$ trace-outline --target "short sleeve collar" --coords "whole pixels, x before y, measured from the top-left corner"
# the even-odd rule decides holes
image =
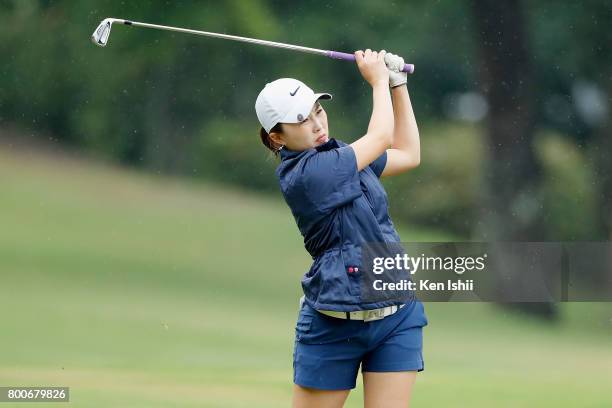
[[[280,150],[281,161],[284,161],[288,159],[294,158],[311,150],[315,150],[320,152],[325,151],[344,146],[346,144],[331,137],[327,142],[314,148],[301,151],[297,151],[291,150],[285,147]]]

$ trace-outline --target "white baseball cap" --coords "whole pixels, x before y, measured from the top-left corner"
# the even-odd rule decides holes
[[[281,78],[266,84],[264,88],[259,94],[256,101],[255,106],[257,116],[263,128],[269,133],[272,128],[278,123],[299,123],[309,116],[315,102],[319,99],[332,99],[332,95],[328,93],[314,93],[312,89],[302,82],[296,79],[290,78]]]

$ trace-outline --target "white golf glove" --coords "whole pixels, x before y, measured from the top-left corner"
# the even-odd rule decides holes
[[[389,71],[389,85],[391,88],[402,85],[407,83],[407,73],[400,70],[404,67],[404,59],[397,55],[387,52],[384,57],[387,67]]]

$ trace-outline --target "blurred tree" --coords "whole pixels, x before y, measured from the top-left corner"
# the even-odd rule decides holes
[[[538,85],[549,95],[543,101],[547,108],[543,114],[549,118],[539,118],[546,126],[557,128],[575,141],[586,154],[594,173],[592,183],[597,189],[597,227],[590,232],[591,239],[612,240],[612,162],[608,159],[612,148],[612,48],[612,36],[608,27],[612,26],[612,2],[599,0],[586,0],[578,2],[560,2],[553,0],[541,0],[537,2],[530,2],[527,11],[531,19],[531,25],[536,45],[535,55],[538,59]]]
[[[593,136],[590,142],[589,155],[592,159],[595,170],[595,182],[598,189],[597,196],[599,203],[597,214],[600,228],[598,232],[599,239],[612,241],[612,161],[610,157],[612,150],[612,53],[610,28],[612,24],[612,4],[608,1],[598,1],[591,0],[582,2],[576,9],[577,14],[574,14],[575,32],[574,43],[571,49],[576,49],[579,54],[576,62],[582,73],[592,79],[599,89],[603,91],[606,99],[595,103],[603,103],[601,110],[605,116],[598,123],[594,124]],[[599,107],[593,105],[592,110]]]
[[[520,0],[469,0],[474,19],[474,26],[480,47],[481,65],[480,70],[481,88],[488,101],[489,113],[487,120],[487,161],[485,165],[480,212],[475,234],[487,241],[541,241],[543,229],[541,199],[541,169],[536,159],[533,147],[534,127],[534,87],[528,37]],[[549,318],[555,317],[555,310],[550,303],[517,303],[508,305]],[[504,274],[517,276],[513,269],[513,260],[510,254],[506,260]]]

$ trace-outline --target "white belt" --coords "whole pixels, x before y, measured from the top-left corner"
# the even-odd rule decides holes
[[[318,312],[333,317],[344,319],[369,321],[382,319],[387,316],[392,315],[406,305],[404,304],[398,306],[394,305],[376,309],[352,311],[351,312],[333,311],[321,310],[317,309]],[[304,301],[304,296],[302,296],[300,300],[300,308]]]
[[[369,321],[382,319],[396,312],[405,305],[403,304],[398,306],[396,305],[375,309],[346,312],[335,311],[317,310],[321,313],[330,316],[343,319]]]

